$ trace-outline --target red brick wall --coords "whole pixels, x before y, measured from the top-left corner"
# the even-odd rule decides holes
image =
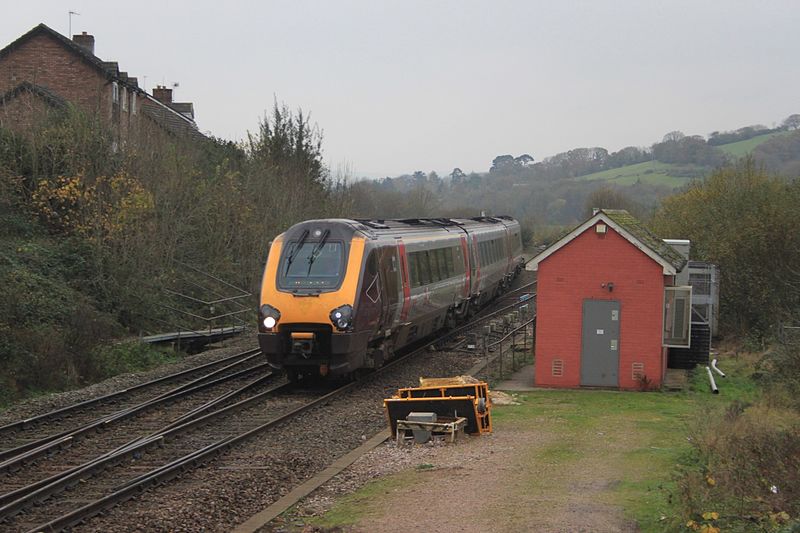
[[[61,44],[46,35],[36,35],[17,47],[4,57],[0,58],[0,95],[26,81],[46,87],[86,112],[100,112],[102,117],[108,117],[111,109],[111,85],[99,71],[75,54],[69,51]]]
[[[538,269],[535,382],[537,386],[560,387],[580,387],[580,369],[582,321],[582,307],[584,299],[616,300],[620,302],[619,387],[625,389],[639,388],[632,376],[632,363],[638,362],[644,363],[644,373],[656,386],[661,385],[665,361],[661,344],[664,279],[662,267],[610,228],[605,235],[598,234],[592,226],[571,242],[540,263]],[[552,368],[554,359],[562,359],[564,366],[562,378],[553,376]],[[611,293],[600,284],[613,282],[614,288]]]

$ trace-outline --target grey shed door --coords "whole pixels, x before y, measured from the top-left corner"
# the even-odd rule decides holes
[[[618,386],[620,305],[618,301],[598,300],[587,299],[583,302],[582,325],[581,385],[592,386]]]

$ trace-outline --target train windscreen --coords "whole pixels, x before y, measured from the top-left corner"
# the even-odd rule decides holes
[[[344,247],[342,242],[295,242],[288,243],[280,265],[278,279],[278,287],[285,289],[325,289],[338,287],[344,274]]]

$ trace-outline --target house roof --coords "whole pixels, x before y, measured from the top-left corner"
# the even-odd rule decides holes
[[[99,58],[84,48],[67,37],[59,33],[42,23],[41,23],[29,31],[18,38],[0,50],[0,58],[6,56],[18,47],[37,35],[46,35],[52,38],[71,52],[75,54],[87,63],[103,73],[110,78],[116,77],[118,69],[116,62],[104,62]]]
[[[33,84],[27,81],[24,81],[1,96],[0,97],[0,108],[4,105],[21,94],[27,92],[39,97],[52,107],[62,109],[68,105],[67,101],[44,86]]]
[[[197,128],[194,122],[176,110],[160,102],[145,92],[146,99],[141,106],[142,113],[168,131],[174,134],[187,135],[199,139],[206,138]]]
[[[5,47],[0,50],[0,58],[2,58],[35,36],[40,35],[45,35],[50,37],[106,76],[109,81],[115,81],[129,88],[129,90],[138,92],[145,95],[147,99],[142,111],[156,122],[169,131],[173,133],[189,134],[194,137],[201,138],[205,137],[198,129],[193,119],[178,111],[160,102],[138,87],[138,80],[134,77],[129,77],[127,72],[120,72],[118,63],[114,61],[104,61],[75,42],[44,24],[41,23]],[[51,92],[52,96],[63,99]],[[42,90],[41,86],[36,86]]]
[[[655,235],[638,220],[625,210],[602,209],[590,218],[563,236],[556,242],[536,256],[528,263],[527,270],[537,270],[539,263],[572,241],[585,231],[599,222],[603,222],[651,258],[662,266],[665,275],[674,275],[686,265],[686,259],[671,246]]]

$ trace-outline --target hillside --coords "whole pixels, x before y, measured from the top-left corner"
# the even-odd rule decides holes
[[[674,188],[681,187],[695,177],[698,171],[703,171],[702,167],[688,166],[683,166],[655,161],[649,161],[607,170],[577,177],[576,180],[583,181],[605,181],[617,185],[632,185],[638,182],[653,185],[659,185]]]
[[[737,157],[742,157],[753,152],[754,149],[765,142],[775,138],[790,134],[790,132],[780,131],[757,136],[746,140],[721,145],[717,147],[730,156]]]
[[[663,186],[674,189],[684,186],[693,179],[707,175],[711,168],[706,166],[691,164],[682,165],[657,161],[648,161],[583,175],[575,179],[582,181],[603,181],[613,185],[626,186],[642,183],[650,185]],[[779,131],[756,136],[749,139],[716,146],[724,155],[730,158],[739,158],[750,154],[760,145],[775,138],[787,135],[791,132]]]
[[[643,217],[652,212],[664,198],[695,181],[709,176],[713,170],[736,162],[741,157],[750,155],[768,171],[790,178],[800,174],[800,131],[793,120],[787,119],[782,126],[772,129],[757,125],[740,128],[734,131],[713,132],[707,138],[675,131],[667,133],[662,140],[649,146],[627,146],[613,153],[602,147],[579,147],[535,161],[528,153],[517,156],[502,154],[494,158],[488,171],[466,174],[457,167],[447,176],[417,171],[397,177],[356,183],[350,189],[354,217],[392,218],[477,215],[482,212],[509,214],[522,220],[526,234],[542,232],[542,228],[576,224],[592,206],[597,204],[628,209]]]

